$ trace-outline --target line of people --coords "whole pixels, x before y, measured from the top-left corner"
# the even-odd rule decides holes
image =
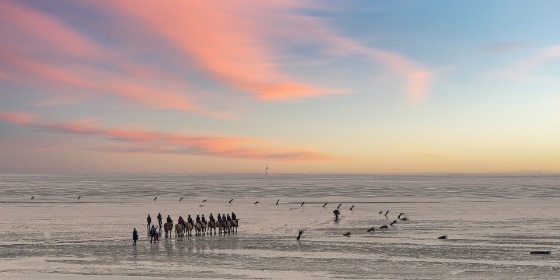
[[[234,219],[238,223],[238,218],[234,212],[232,212],[230,217],[230,214],[221,214],[219,212],[216,219],[211,212],[207,221],[205,215],[197,215],[194,221],[189,213],[185,222],[182,216],[179,216],[177,223],[182,225],[186,228],[188,222],[193,228],[197,222],[206,225],[210,221],[214,223],[230,222]],[[159,212],[156,218],[157,218],[158,226],[152,223],[152,218],[149,213],[146,219],[148,235],[150,238],[150,242],[159,242],[159,237],[163,229],[163,216]],[[169,230],[171,230],[173,225],[173,219],[168,215],[165,222],[169,225]],[[139,237],[136,227],[133,231],[133,240],[135,245]],[[168,231],[166,228],[166,237]]]
[[[193,220],[190,214],[187,216],[187,220],[185,224],[185,222],[181,215],[178,219],[178,224],[181,224],[185,226],[187,222],[188,224],[189,223],[194,227],[195,223],[200,223],[207,224],[209,220],[210,221],[214,222],[218,222],[220,223],[224,221],[228,221],[230,222],[233,220],[238,221],[236,214],[232,212],[230,217],[230,214],[222,214],[218,213],[217,218],[218,219],[214,218],[213,214],[211,212],[210,214],[207,221],[203,213],[200,217],[200,215],[197,215],[193,223]],[[174,223],[168,214],[167,221],[169,223]]]

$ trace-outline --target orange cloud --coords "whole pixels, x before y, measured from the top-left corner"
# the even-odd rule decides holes
[[[183,51],[186,56],[196,59],[199,65],[219,79],[235,88],[255,94],[259,99],[290,99],[329,93],[338,93],[342,90],[326,88],[309,84],[299,81],[285,73],[281,72],[269,44],[256,30],[267,23],[255,21],[252,13],[246,9],[248,4],[261,13],[270,13],[275,3],[247,3],[239,5],[210,1],[169,1],[164,4],[151,1],[138,1],[132,2],[120,1],[110,3],[116,5],[119,15],[128,15],[143,23],[154,32],[161,35],[177,48]],[[244,6],[242,11],[238,6]]]
[[[96,136],[107,141],[114,141],[118,144],[126,144],[122,146],[113,146],[102,149],[108,152],[162,153],[188,154],[221,157],[249,159],[272,159],[292,161],[309,160],[337,160],[336,156],[324,153],[302,149],[277,147],[262,139],[242,137],[222,136],[201,136],[172,132],[158,132],[126,128],[105,128],[90,120],[86,120],[58,123],[37,122],[30,114],[14,112],[0,112],[0,119],[11,123],[39,128],[49,131],[70,134]]]

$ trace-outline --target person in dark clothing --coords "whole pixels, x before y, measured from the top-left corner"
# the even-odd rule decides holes
[[[153,226],[152,224],[150,231],[150,243],[155,242],[157,231],[154,224]]]
[[[147,219],[147,227],[149,231],[150,229],[150,228],[152,220],[151,216],[148,214]]]
[[[170,216],[169,214],[166,219],[167,222],[169,223],[173,223],[173,221]]]
[[[206,224],[207,222],[205,217],[204,214],[202,214],[201,221],[203,224]]]
[[[231,219],[237,221],[237,218],[235,213],[233,212],[232,211],[231,218]]]
[[[162,228],[162,217],[161,213],[158,213],[157,217],[159,228]]]
[[[333,213],[335,216],[335,221],[338,221],[340,215],[340,211],[337,209],[336,208],[333,212]]]
[[[139,237],[138,233],[136,229],[137,228],[134,228],[133,233],[133,243],[135,246]]]
[[[194,225],[193,220],[189,214],[187,218],[187,223],[190,223],[193,227],[194,229]]]
[[[196,223],[201,223],[201,220],[200,215],[197,215],[195,219],[196,221]]]
[[[227,214],[227,216],[226,220],[230,222],[231,222],[231,218],[229,214]]]
[[[209,221],[211,221],[215,223],[215,219],[213,215],[212,216],[212,212],[209,216]]]

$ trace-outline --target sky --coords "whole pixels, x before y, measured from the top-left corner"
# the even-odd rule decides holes
[[[0,0],[0,173],[264,173],[267,166],[270,173],[413,173],[560,172],[560,31],[560,1],[384,1],[232,0],[228,1],[66,0],[56,1]]]

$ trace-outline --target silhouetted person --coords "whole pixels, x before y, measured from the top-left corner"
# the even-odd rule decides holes
[[[300,229],[298,234],[297,239],[299,241],[304,231],[303,229]]]
[[[157,218],[159,227],[161,228],[162,226],[162,218],[161,213],[158,213]]]
[[[134,228],[133,233],[133,243],[135,246],[139,237],[138,233],[136,229],[137,228]]]

